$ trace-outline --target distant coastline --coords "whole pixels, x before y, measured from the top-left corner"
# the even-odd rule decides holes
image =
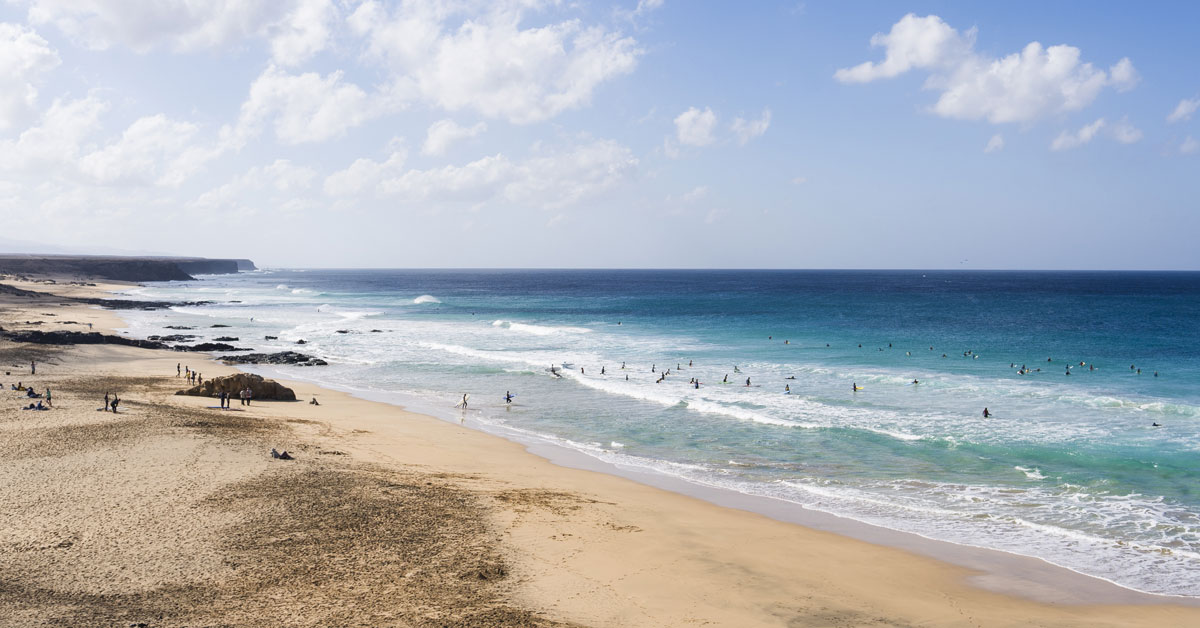
[[[137,282],[151,281],[192,280],[197,274],[232,274],[242,271],[257,270],[254,262],[247,259],[187,257],[131,256],[7,254],[0,256],[0,275],[67,278],[77,280],[96,279]]]

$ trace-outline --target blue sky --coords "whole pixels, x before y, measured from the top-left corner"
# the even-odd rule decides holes
[[[163,1],[134,12],[122,0],[5,0],[0,15],[0,216],[25,227],[2,234],[9,247],[250,257],[266,265],[350,267],[643,267],[1199,269],[1200,79],[1196,5],[1134,7],[1112,3],[686,3],[677,0],[581,4],[538,0],[379,2],[368,0]]]

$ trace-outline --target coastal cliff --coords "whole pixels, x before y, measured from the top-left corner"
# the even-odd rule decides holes
[[[66,277],[76,279],[98,278],[110,280],[139,282],[146,281],[192,280],[194,274],[232,274],[244,270],[256,270],[254,263],[247,259],[214,259],[190,257],[135,257],[101,256],[35,255],[0,255],[0,274],[46,277]]]

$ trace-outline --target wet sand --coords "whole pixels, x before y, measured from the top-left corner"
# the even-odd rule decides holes
[[[1162,603],[1113,605],[1076,604],[987,591],[972,584],[978,572],[907,551],[778,520],[610,475],[558,466],[511,442],[454,424],[300,382],[287,382],[301,402],[256,402],[249,408],[213,409],[217,400],[173,395],[185,385],[175,374],[176,362],[192,366],[209,378],[237,371],[194,354],[100,345],[58,347],[0,342],[0,421],[0,625],[7,626],[259,626],[555,626],[861,626],[1150,626],[1200,625],[1200,609]],[[122,325],[113,313],[56,299],[0,295],[0,325],[7,329],[111,330]],[[53,411],[23,411],[24,395],[7,389],[18,380],[54,391]],[[97,296],[98,287],[20,284],[22,288]],[[121,395],[120,414],[97,411],[106,391]],[[293,461],[272,460],[272,447],[293,453]],[[39,361],[38,375],[29,375],[29,360]]]

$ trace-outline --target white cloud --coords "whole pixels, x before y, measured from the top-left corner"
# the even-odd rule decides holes
[[[21,25],[0,22],[0,131],[21,127],[33,117],[38,93],[37,87],[42,75],[56,68],[60,62],[58,54],[49,46],[48,42],[32,30]]]
[[[1127,119],[1123,118],[1121,121],[1112,127],[1112,131],[1114,139],[1123,144],[1131,144],[1140,141],[1143,137],[1142,131],[1133,126]]]
[[[1188,99],[1182,99],[1171,113],[1166,119],[1168,123],[1174,123],[1189,120],[1198,108],[1200,108],[1200,97]]]
[[[990,138],[984,150],[985,153],[990,153],[999,151],[1003,149],[1005,145],[1004,137],[1001,134],[997,133]]]
[[[965,119],[986,119],[992,123],[1027,122],[1052,114],[1079,110],[1091,104],[1105,87],[1113,87],[1120,91],[1131,89],[1140,79],[1128,58],[1121,59],[1106,72],[1080,60],[1080,49],[1066,45],[1045,47],[1034,41],[1019,52],[998,59],[974,52],[975,28],[961,34],[936,16],[918,17],[910,13],[895,24],[888,34],[877,34],[871,38],[872,45],[885,47],[885,59],[880,63],[869,62],[836,71],[835,78],[844,83],[862,83],[896,76],[915,69],[929,72],[924,87],[941,93],[931,110],[942,117]]]
[[[331,24],[338,16],[337,10],[331,0],[299,0],[293,10],[282,18],[279,22],[268,28],[273,59],[277,64],[292,66],[303,62],[326,48],[331,37]]]
[[[295,165],[288,159],[278,159],[269,165],[254,167],[223,185],[203,194],[191,203],[191,207],[230,216],[256,213],[265,210],[278,210],[293,212],[317,206],[307,193],[317,176],[316,171],[308,167]]]
[[[383,178],[398,176],[403,173],[403,167],[407,157],[407,151],[397,150],[391,154],[385,162],[379,162],[366,158],[360,158],[345,169],[329,175],[324,182],[324,191],[331,196],[354,196],[374,192]]]
[[[790,182],[796,185],[802,185],[807,183],[807,178],[803,176],[796,176]]]
[[[639,163],[627,147],[608,140],[596,140],[529,158],[523,161],[514,161],[502,154],[484,157],[463,165],[451,165],[425,170],[402,170],[403,157],[394,154],[385,164],[361,158],[345,170],[330,175],[325,182],[326,192],[331,194],[376,196],[406,202],[420,202],[432,205],[505,203],[551,209],[566,207],[605,191],[631,176]]]
[[[731,125],[731,129],[738,138],[739,144],[744,145],[751,140],[764,134],[770,125],[771,113],[770,109],[764,109],[761,117],[757,120],[748,121],[738,116]]]
[[[971,54],[975,32],[973,28],[964,37],[937,16],[918,17],[913,14],[907,14],[896,23],[888,34],[876,33],[870,40],[871,46],[885,47],[885,59],[882,63],[866,62],[850,68],[840,69],[835,72],[835,79],[845,83],[864,83],[883,78],[891,78],[915,68],[923,69],[950,68]]]
[[[523,0],[497,1],[467,0],[457,3],[421,1],[404,3],[390,10],[376,0],[361,3],[347,21],[349,27],[368,39],[368,57],[381,61],[392,70],[393,91],[424,100],[452,112],[471,108],[486,117],[504,119],[517,124],[537,122],[588,104],[599,84],[633,71],[642,52],[633,39],[599,26],[586,26],[576,19],[525,28],[525,14],[542,3]]]
[[[349,130],[387,111],[388,103],[380,97],[369,97],[367,93],[356,85],[342,81],[342,72],[334,72],[324,77],[314,73],[292,74],[270,65],[251,85],[249,95],[241,110],[233,141],[242,142],[256,133],[261,124],[271,118],[276,136],[282,143],[291,145],[309,142],[320,142],[343,136]]]
[[[92,94],[85,98],[71,101],[56,100],[42,116],[39,123],[23,132],[14,140],[0,142],[0,169],[36,173],[43,177],[70,177],[78,172],[73,168],[81,152],[81,145],[101,127],[100,117],[108,108],[108,104]]]
[[[474,137],[486,130],[486,123],[481,122],[469,127],[462,127],[452,120],[448,119],[442,119],[431,124],[427,132],[427,136],[422,148],[422,153],[428,155],[444,155],[451,144],[459,140]]]
[[[157,182],[177,184],[187,177],[196,165],[181,159],[199,128],[195,124],[173,121],[161,114],[141,118],[130,125],[119,139],[98,150],[82,157],[79,162],[80,170],[99,184],[127,183],[144,184]]]
[[[682,144],[694,146],[702,146],[710,144],[714,141],[713,132],[717,120],[716,116],[710,108],[706,108],[702,111],[692,106],[674,119],[678,141]]]
[[[1085,126],[1075,133],[1070,133],[1066,131],[1061,132],[1051,144],[1051,150],[1059,151],[1074,148],[1089,143],[1105,126],[1105,120],[1101,118],[1092,123]]]
[[[691,203],[703,199],[708,195],[709,190],[708,186],[698,186],[690,191],[682,195],[681,200],[686,203]]]
[[[1180,154],[1192,154],[1200,150],[1200,142],[1188,135],[1179,147]]]
[[[23,0],[28,6],[28,20],[34,24],[52,24],[79,44],[92,49],[102,50],[119,45],[144,53],[162,45],[178,52],[232,47],[249,38],[268,39],[277,63],[290,66],[325,48],[329,35],[329,26],[336,16],[336,9],[330,0],[162,0],[138,3],[135,8],[126,0]]]

